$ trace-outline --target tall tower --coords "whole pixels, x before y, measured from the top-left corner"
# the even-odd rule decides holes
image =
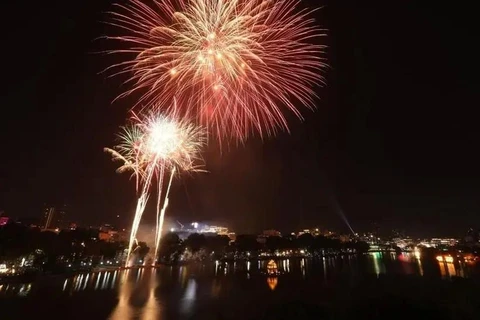
[[[67,207],[64,205],[59,207],[47,205],[44,208],[43,213],[42,220],[40,225],[42,229],[46,230],[47,229],[52,229],[63,228],[64,226],[66,211]]]
[[[55,207],[51,206],[46,206],[44,209],[43,213],[43,217],[41,225],[42,229],[46,230],[47,229],[51,229],[54,220],[55,212]]]
[[[64,205],[58,207],[56,211],[57,211],[57,213],[55,219],[55,228],[64,228],[66,227],[65,222],[66,224],[67,205],[64,204]]]

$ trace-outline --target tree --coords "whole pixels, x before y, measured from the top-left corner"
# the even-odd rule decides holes
[[[208,254],[213,254],[213,258],[218,259],[219,259],[225,256],[228,246],[229,248],[230,239],[228,236],[222,235],[216,235],[214,236],[206,237],[206,243],[205,247],[207,255]]]
[[[246,235],[238,235],[236,238],[235,242],[235,246],[237,250],[237,251],[242,252],[252,251],[256,251],[260,249],[260,244],[256,241],[256,236]]]
[[[138,242],[138,247],[134,250],[137,252],[138,256],[139,259],[143,260],[148,253],[150,249],[147,245],[146,242]]]
[[[211,252],[216,252],[221,253],[219,252],[224,252],[226,247],[229,245],[230,239],[228,236],[222,235],[217,235],[210,237],[206,237],[206,248]]]
[[[207,242],[205,236],[202,234],[194,233],[190,235],[189,235],[185,242],[186,247],[188,248],[194,253],[198,251],[202,248],[206,246]]]
[[[311,249],[314,243],[314,238],[311,234],[307,233],[304,233],[297,238],[297,242],[298,248],[305,249]]]
[[[357,253],[367,253],[370,248],[369,244],[363,241],[358,241],[354,243],[354,247]]]
[[[28,228],[20,225],[14,224],[8,224],[0,228],[0,257],[11,258],[16,258],[22,255],[30,253],[33,249],[32,248],[32,241],[30,240],[30,236]]]
[[[282,249],[284,243],[283,242],[281,237],[277,236],[270,236],[266,238],[266,242],[265,244],[267,248],[270,252],[274,252],[274,251]]]
[[[167,262],[171,262],[176,261],[181,250],[182,250],[181,241],[178,235],[174,233],[167,233],[161,238],[159,252],[159,259]]]

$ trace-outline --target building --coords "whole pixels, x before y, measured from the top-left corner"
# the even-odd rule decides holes
[[[231,239],[235,237],[235,233],[228,229],[227,227],[210,225],[205,224],[203,223],[193,222],[188,225],[190,226],[185,228],[183,224],[180,224],[181,228],[170,228],[170,232],[177,234],[182,240],[186,239],[190,235],[194,233],[204,234],[206,236],[222,235],[227,236]]]
[[[55,214],[55,208],[52,206],[48,206],[44,208],[41,224],[41,228],[44,229],[51,229],[52,222]]]
[[[268,237],[274,236],[279,237],[281,236],[281,233],[279,231],[271,229],[267,230],[264,230],[263,232],[263,236]]]
[[[458,241],[457,239],[449,238],[433,238],[429,240],[424,240],[419,243],[419,245],[426,247],[438,248],[441,247],[451,247],[457,245]]]
[[[215,226],[210,226],[206,225],[201,229],[198,231],[201,233],[210,233],[220,235],[228,235],[229,231],[229,229],[225,227]]]
[[[102,232],[109,233],[107,232],[114,231],[115,229],[112,225],[108,224],[105,224],[101,226],[100,225],[99,231]]]
[[[56,223],[58,228],[65,228],[69,225],[66,223],[67,207],[64,203],[64,205],[57,207],[57,212]]]
[[[350,242],[352,239],[350,235],[339,235],[338,238],[340,241],[340,242],[344,243],[346,242]]]
[[[45,206],[44,208],[42,217],[40,225],[41,229],[48,230],[60,229],[64,227],[65,218],[66,214],[66,209],[67,209],[65,205],[59,207],[51,206]]]
[[[116,231],[105,231],[107,232],[100,231],[98,235],[98,239],[102,241],[113,242],[115,241],[114,238]]]
[[[412,247],[416,245],[416,242],[412,239],[408,237],[404,237],[406,238],[393,238],[390,242],[389,240],[388,244],[393,245],[401,249],[405,249],[407,247]],[[370,243],[367,238],[367,243]],[[379,243],[374,243],[377,244]]]
[[[114,230],[116,229],[109,225],[103,225],[99,230],[98,235],[98,239],[103,241],[110,242],[128,242],[129,238],[129,234],[125,229],[121,230]]]
[[[331,236],[333,233],[329,231],[325,230],[322,233],[322,230],[320,228],[316,227],[317,228],[307,229],[303,229],[303,230],[296,233],[294,233],[290,234],[298,237],[304,234],[310,234],[315,237],[322,235],[325,236]]]
[[[432,238],[431,241],[432,246],[437,248],[440,247],[448,247],[455,246],[458,242],[458,240],[457,239],[449,238]]]

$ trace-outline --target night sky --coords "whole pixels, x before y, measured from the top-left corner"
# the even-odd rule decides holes
[[[417,1],[386,2],[382,1],[320,1],[324,6],[317,16],[320,24],[329,30],[327,86],[318,90],[321,97],[316,112],[304,112],[305,122],[291,118],[291,133],[263,141],[252,139],[244,146],[231,148],[220,153],[214,144],[205,153],[208,173],[182,177],[173,187],[168,215],[182,221],[196,220],[224,223],[240,232],[253,232],[268,228],[277,228],[283,231],[317,225],[348,232],[340,213],[341,209],[356,232],[368,230],[376,222],[382,230],[403,229],[412,235],[462,235],[468,227],[480,227],[479,172],[480,158],[478,148],[479,128],[477,116],[479,84],[475,61],[479,57],[474,12],[465,7],[420,5]],[[130,221],[135,203],[134,183],[125,175],[115,174],[116,165],[103,150],[104,146],[113,146],[118,127],[123,124],[132,98],[110,103],[122,90],[122,78],[109,78],[100,71],[124,57],[105,56],[95,52],[115,48],[116,43],[96,39],[111,31],[102,21],[107,21],[106,11],[112,9],[111,1],[90,0],[77,2],[53,1],[16,2],[4,6],[2,25],[2,108],[0,130],[2,145],[0,157],[0,210],[13,217],[40,216],[43,203],[68,203],[69,219],[84,224],[114,223],[124,227]],[[153,211],[149,208],[145,219],[153,221]]]

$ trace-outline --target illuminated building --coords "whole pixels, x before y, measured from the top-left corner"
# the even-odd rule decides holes
[[[105,224],[103,225],[99,228],[100,232],[103,232],[107,233],[114,230],[114,227],[111,225],[109,224]]]
[[[267,264],[267,271],[268,275],[277,275],[278,273],[278,267],[275,261],[274,260],[270,260]]]
[[[455,246],[458,242],[458,240],[457,239],[447,238],[435,238],[431,240],[431,243],[435,244],[437,247],[440,246]]]
[[[419,245],[426,247],[431,247],[435,248],[442,247],[449,247],[454,246],[458,243],[458,239],[446,238],[433,238],[429,241],[426,240],[421,242],[420,243]]]
[[[229,231],[227,227],[211,226],[206,225],[201,229],[198,231],[201,233],[214,233],[218,235],[228,235]]]
[[[272,230],[264,230],[263,232],[263,236],[267,237],[274,236],[280,237],[281,235],[281,233],[279,231],[271,229]]]
[[[227,236],[231,239],[235,239],[235,233],[231,232],[227,227],[219,226],[214,226],[201,223],[197,222],[193,222],[189,224],[190,228],[186,228],[181,224],[181,228],[170,228],[170,232],[176,233],[181,239],[187,238],[190,234],[195,233],[203,234],[207,235],[222,235]]]
[[[323,232],[320,228],[316,227],[315,228],[309,229],[305,229],[295,234],[296,233],[292,233],[292,235],[299,236],[303,235],[304,234],[310,234],[315,237],[318,236],[322,235],[325,236],[332,236],[333,234],[333,232],[327,230],[323,230]]]
[[[102,232],[100,231],[98,235],[98,239],[102,241],[113,242],[113,235],[112,231],[108,232]]]
[[[50,227],[52,224],[53,218],[55,214],[55,208],[53,207],[46,207],[44,210],[44,212],[42,224],[42,229],[50,229]]]
[[[351,237],[348,235],[339,235],[338,238],[342,243],[349,242],[351,241]]]
[[[0,226],[4,226],[4,225],[8,224],[8,223],[10,219],[11,218],[3,216],[1,217],[0,218]]]
[[[110,230],[106,231],[99,231],[98,238],[100,240],[110,242],[121,242],[128,241],[128,233],[124,231],[121,231]]]
[[[98,228],[98,239],[103,241],[112,242],[121,242],[128,241],[128,233],[125,229],[121,230],[118,230],[113,226],[109,224],[104,224]]]
[[[298,232],[297,236],[300,236],[304,234],[311,234],[311,233],[310,229],[305,229],[302,231]]]
[[[226,235],[230,238],[231,241],[235,241],[236,240],[236,236],[235,232],[230,232]]]
[[[410,238],[395,238],[393,239],[392,239],[391,243],[398,247],[402,249],[404,249],[409,246],[414,246],[415,244],[415,242]]]

